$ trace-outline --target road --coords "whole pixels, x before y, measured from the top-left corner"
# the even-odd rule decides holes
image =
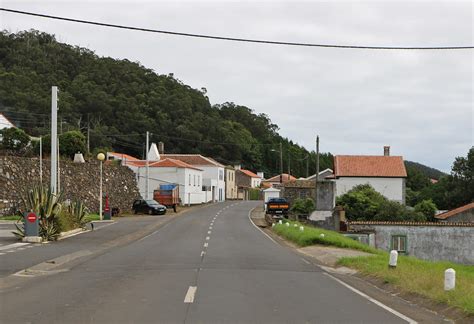
[[[303,323],[337,322],[390,323],[402,323],[406,321],[362,297],[333,279],[316,266],[310,264],[290,249],[279,246],[250,223],[247,213],[255,206],[255,202],[225,202],[195,210],[179,217],[144,237],[131,243],[93,256],[61,272],[46,276],[23,279],[13,287],[1,291],[0,323],[28,322],[37,323],[196,323],[241,322],[278,323],[282,322]]]

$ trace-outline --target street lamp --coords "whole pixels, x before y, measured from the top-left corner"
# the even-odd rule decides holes
[[[280,142],[279,148],[280,146],[279,150],[272,149],[269,151],[275,152],[279,152],[280,154],[280,183],[282,183],[283,165],[282,148],[282,143]]]
[[[97,158],[100,162],[100,184],[99,203],[99,212],[100,220],[103,220],[102,207],[102,195],[103,195],[102,191],[102,187],[103,169],[103,161],[105,160],[105,156],[103,153],[99,153],[98,155],[97,153]]]

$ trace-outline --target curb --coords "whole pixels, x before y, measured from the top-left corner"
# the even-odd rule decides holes
[[[57,240],[59,241],[67,238],[78,234],[83,232],[87,232],[90,230],[86,230],[82,228],[77,228],[72,230],[64,232],[61,232]]]

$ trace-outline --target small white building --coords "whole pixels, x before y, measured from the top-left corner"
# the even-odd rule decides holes
[[[267,203],[270,198],[280,198],[280,191],[282,190],[275,188],[271,187],[264,190],[263,189],[264,207],[266,211],[267,205]]]
[[[179,188],[179,196],[182,204],[200,204],[204,202],[204,192],[202,191],[203,171],[181,161],[167,158],[156,161],[150,161],[148,169],[148,195],[149,199],[153,199],[154,190],[159,189],[161,184],[176,184]],[[146,197],[146,161],[141,160],[137,161],[128,161],[124,164],[135,172],[140,195],[144,198]]]
[[[194,167],[203,171],[203,183],[202,181],[205,202],[225,201],[226,198],[225,193],[225,178],[224,174],[225,166],[216,161],[211,158],[203,156],[199,154],[162,154],[161,157],[182,161]]]
[[[405,185],[407,174],[402,156],[390,156],[386,146],[384,156],[365,156],[343,155],[336,155],[334,158],[334,177],[336,184],[336,197],[345,194],[355,186],[363,184],[369,184],[378,192],[390,200],[405,204]]]

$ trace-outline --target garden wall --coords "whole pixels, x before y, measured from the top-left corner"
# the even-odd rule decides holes
[[[12,215],[21,205],[21,197],[25,195],[30,187],[40,184],[40,170],[38,158],[31,158],[8,156],[0,156],[0,215]],[[81,200],[88,207],[91,212],[99,212],[99,162],[95,161],[83,163],[74,163],[70,161],[60,160],[60,188],[64,199]],[[135,175],[129,168],[112,163],[104,162],[103,192],[108,194],[111,207],[118,207],[123,211],[129,211],[133,202],[139,195]],[[50,179],[50,160],[43,159],[43,184],[49,187]]]

